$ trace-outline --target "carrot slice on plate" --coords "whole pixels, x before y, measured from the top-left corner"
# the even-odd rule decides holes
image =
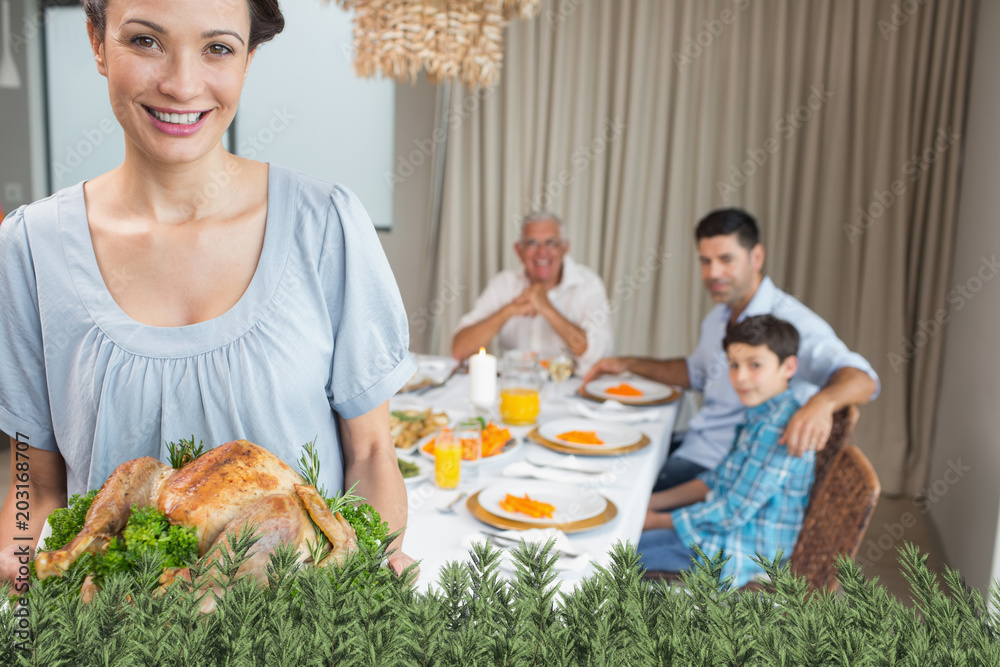
[[[576,444],[589,445],[603,445],[604,443],[597,435],[595,431],[586,431],[574,430],[559,434],[558,438],[564,441]]]
[[[506,511],[514,513],[522,513],[535,518],[552,518],[555,510],[555,506],[544,502],[532,499],[526,494],[522,497],[515,496],[511,494],[506,494],[504,500],[500,501],[500,507]]]
[[[605,391],[607,394],[631,397],[639,397],[643,395],[642,391],[624,382],[616,386],[608,387]]]

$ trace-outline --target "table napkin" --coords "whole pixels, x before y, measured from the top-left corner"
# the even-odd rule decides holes
[[[525,477],[558,482],[577,483],[592,483],[600,480],[600,475],[591,475],[573,471],[535,465],[526,461],[520,461],[509,464],[503,469],[502,474],[507,477]]]
[[[610,468],[607,464],[592,459],[588,457],[582,458],[572,454],[557,454],[549,452],[530,452],[526,458],[527,462],[543,467],[551,467],[573,471],[602,473],[609,472]]]
[[[554,568],[558,571],[581,571],[590,563],[591,559],[589,552],[581,552],[573,546],[564,532],[555,528],[536,528],[523,530],[508,530],[490,529],[498,534],[518,540],[523,540],[530,543],[544,543],[551,538],[555,538],[555,549],[562,551],[566,554],[575,554],[574,556],[564,555],[557,558]],[[518,543],[511,543],[511,547],[495,542],[493,544],[501,549],[501,567],[509,571],[514,571],[514,562],[510,552],[518,547]],[[473,543],[485,542],[489,540],[482,532],[475,532],[464,537],[462,543],[464,547],[470,548]]]
[[[659,408],[654,409],[629,406],[615,400],[607,400],[594,407],[592,402],[574,401],[570,403],[570,411],[580,416],[600,420],[633,423],[658,420],[662,417],[663,409]]]

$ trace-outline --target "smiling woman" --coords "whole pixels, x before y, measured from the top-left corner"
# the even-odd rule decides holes
[[[194,435],[211,447],[242,438],[260,444],[294,467],[304,443],[315,440],[321,463],[321,485],[332,491],[357,485],[394,531],[406,523],[405,491],[389,432],[387,400],[417,369],[408,352],[408,327],[396,284],[366,211],[351,192],[278,166],[241,158],[226,151],[221,141],[234,116],[256,47],[281,31],[285,22],[275,0],[84,0],[96,70],[106,78],[112,109],[125,134],[124,160],[113,170],[11,213],[0,230],[0,308],[10,315],[0,322],[0,347],[13,364],[0,363],[0,431],[20,435],[32,464],[25,491],[34,508],[19,537],[38,533],[47,514],[70,494],[100,487],[120,462],[145,456],[166,460],[166,443]],[[0,580],[11,580],[18,571],[12,527],[17,500],[8,495],[0,515]],[[399,570],[411,561],[399,550],[389,562]]]

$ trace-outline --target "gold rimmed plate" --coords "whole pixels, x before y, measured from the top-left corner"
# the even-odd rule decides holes
[[[580,388],[580,395],[596,401],[615,400],[625,405],[642,407],[668,404],[680,398],[681,392],[674,387],[643,378],[638,377],[606,376],[590,382]],[[642,392],[642,396],[624,396],[609,392],[609,389],[625,383]]]
[[[471,514],[480,521],[496,528],[522,530],[533,528],[556,528],[566,533],[574,533],[586,531],[608,523],[617,516],[617,508],[612,501],[592,490],[570,485],[534,480],[508,480],[475,493],[466,503]],[[520,495],[526,492],[532,499],[551,503],[557,507],[552,519],[539,519],[526,516],[522,519],[518,518],[499,507],[498,500],[507,494]]]
[[[551,442],[584,452],[593,451],[616,451],[636,444],[643,438],[643,433],[637,428],[628,424],[604,422],[584,418],[572,417],[547,421],[539,425],[537,430],[541,437]],[[597,444],[584,444],[572,441],[570,435],[576,432],[593,433],[601,443]]]
[[[539,434],[539,429],[535,428],[528,434],[527,438],[540,445],[556,452],[568,454],[591,456],[615,456],[629,453],[640,450],[650,444],[650,438],[643,433],[637,443],[615,449],[601,448],[596,448],[584,445],[570,446],[549,440]]]

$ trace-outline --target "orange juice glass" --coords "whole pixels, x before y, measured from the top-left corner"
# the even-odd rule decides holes
[[[539,390],[534,388],[518,387],[510,387],[500,391],[500,411],[501,417],[505,423],[513,425],[529,425],[536,423],[540,409]]]
[[[439,488],[452,489],[459,487],[462,457],[462,447],[461,442],[455,439],[453,431],[449,428],[442,428],[435,439],[435,483]]]

